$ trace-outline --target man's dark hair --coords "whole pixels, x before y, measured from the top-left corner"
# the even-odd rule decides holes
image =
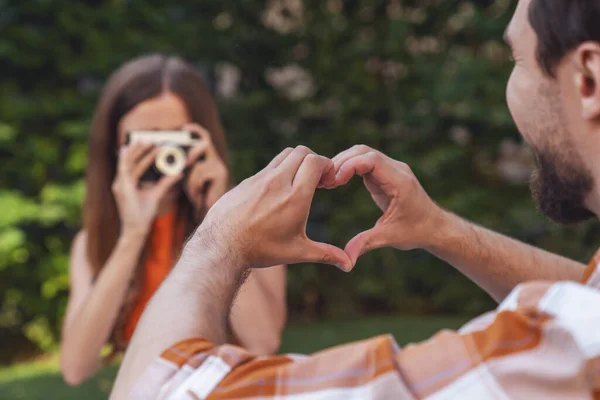
[[[529,11],[529,20],[538,38],[537,59],[544,72],[554,78],[556,67],[567,53],[574,49],[583,42],[590,41],[600,42],[600,0],[532,0]]]

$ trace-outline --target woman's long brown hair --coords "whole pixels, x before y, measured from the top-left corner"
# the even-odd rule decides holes
[[[87,255],[95,277],[99,274],[113,250],[120,234],[120,219],[115,199],[110,188],[116,176],[118,141],[118,128],[120,120],[137,105],[168,91],[178,96],[185,104],[191,121],[199,124],[209,131],[216,150],[226,165],[228,161],[226,140],[215,102],[200,73],[191,65],[179,58],[160,55],[149,55],[132,60],[113,73],[103,89],[92,123],[88,151],[88,162],[86,178],[86,197],[83,210],[83,227],[87,235]],[[145,259],[146,250],[144,250],[132,285],[114,330],[111,341],[122,349],[124,342],[120,334],[128,313],[135,299],[142,271],[140,267]],[[183,224],[186,237],[190,234],[198,222],[194,218],[194,208],[183,192],[178,205],[178,225]]]

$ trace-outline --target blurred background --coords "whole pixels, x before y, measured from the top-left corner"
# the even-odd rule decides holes
[[[78,398],[85,393],[90,398],[106,398],[115,366],[78,389],[66,389],[57,371],[56,352],[68,289],[68,254],[73,236],[79,230],[90,119],[107,74],[133,57],[154,52],[181,55],[202,70],[217,99],[229,142],[234,177],[237,182],[258,171],[284,147],[303,144],[329,157],[357,143],[365,143],[409,164],[433,199],[443,206],[482,225],[583,262],[596,250],[597,224],[564,229],[548,222],[535,210],[527,188],[532,163],[506,108],[503,91],[512,67],[502,36],[517,0],[271,0],[167,1],[117,0],[76,2],[63,0],[0,0],[0,313],[0,398]],[[288,294],[290,325],[284,337],[283,351],[301,352],[392,330],[401,344],[422,339],[441,328],[456,328],[471,316],[494,308],[492,299],[450,267],[422,251],[406,252],[379,250],[362,257],[351,275],[326,266],[302,265],[289,267]],[[342,246],[356,233],[371,226],[381,214],[358,178],[344,188],[316,194],[308,229],[311,238]]]

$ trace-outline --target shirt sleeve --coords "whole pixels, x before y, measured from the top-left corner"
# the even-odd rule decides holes
[[[598,289],[600,285],[600,269],[598,268],[600,264],[600,249],[594,255],[588,264],[584,272],[580,282],[588,286],[594,286]]]
[[[571,282],[550,283],[538,282],[518,286],[496,311],[473,322],[458,332],[443,331],[424,342],[407,346],[400,350],[391,336],[382,336],[329,349],[309,356],[289,355],[257,357],[238,347],[228,345],[215,346],[203,339],[192,339],[179,343],[168,349],[150,366],[134,387],[130,399],[240,399],[244,398],[313,399],[455,399],[459,398],[530,399],[600,398],[600,333],[600,291]]]

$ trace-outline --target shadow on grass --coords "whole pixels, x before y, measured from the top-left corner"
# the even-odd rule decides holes
[[[413,342],[417,342],[428,338],[440,329],[456,329],[466,322],[468,318],[446,317],[441,318],[423,317],[377,317],[355,320],[304,324],[296,323],[290,325],[284,334],[281,352],[303,353],[308,354],[332,346],[387,333],[393,334],[400,346]],[[77,399],[98,400],[107,398],[117,371],[117,366],[112,366],[103,370],[93,379],[75,388],[71,388],[65,385],[56,367],[54,371],[44,371],[10,379],[0,380],[0,400],[35,400],[50,399],[73,400]]]

